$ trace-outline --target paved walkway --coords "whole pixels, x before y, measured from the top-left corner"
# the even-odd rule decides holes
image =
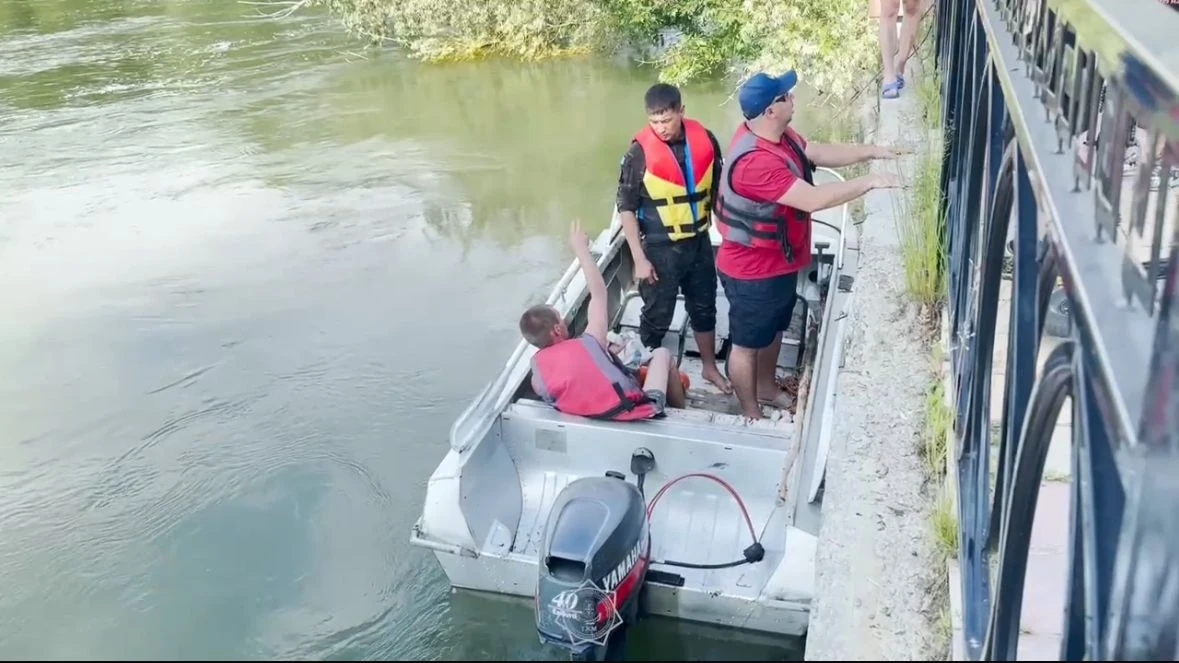
[[[918,450],[926,394],[932,377],[928,351],[905,293],[896,215],[901,210],[898,190],[874,190],[865,197],[866,217],[848,253],[859,257],[848,317],[848,338],[836,388],[837,396],[817,550],[815,590],[805,654],[807,661],[932,660],[942,660],[931,618],[937,616],[928,589],[942,571],[931,565],[929,525],[933,504],[923,490],[926,464]],[[913,145],[926,138],[916,117],[916,95],[908,91],[901,98],[880,104],[874,141]],[[911,155],[897,161],[877,161],[871,164],[873,171],[902,172],[911,177],[916,159]]]

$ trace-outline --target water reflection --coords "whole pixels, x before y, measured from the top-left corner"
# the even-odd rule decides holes
[[[745,634],[736,637],[733,631],[715,626],[687,623],[655,617],[642,619],[628,634],[626,660],[641,661],[802,660],[803,648],[800,640]],[[535,626],[532,605],[528,600],[465,592],[452,595],[445,619],[459,623],[480,624],[479,632],[488,636],[440,644],[440,657],[447,660],[485,660],[501,657],[505,660],[561,660],[568,657],[557,648],[536,646]],[[532,639],[531,644],[519,634]]]

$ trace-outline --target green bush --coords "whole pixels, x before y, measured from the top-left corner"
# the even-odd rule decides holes
[[[354,33],[375,41],[388,41],[405,50],[411,57],[426,61],[453,61],[493,55],[505,55],[528,60],[581,52],[598,39],[603,17],[600,8],[583,0],[412,0],[316,0],[316,4],[325,5],[334,13],[342,17],[346,26]]]
[[[657,65],[662,80],[681,84],[703,78],[745,74],[752,70],[779,71],[795,67],[811,88],[836,98],[845,98],[875,71],[875,33],[863,0],[744,0],[741,4],[725,0],[305,0],[326,7],[339,16],[353,33],[381,42],[387,41],[405,50],[412,57],[426,61],[457,60],[494,55],[533,59],[573,54],[630,52],[636,58]],[[669,33],[679,36],[665,44],[664,39]]]

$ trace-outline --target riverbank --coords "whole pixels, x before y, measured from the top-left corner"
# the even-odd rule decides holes
[[[353,34],[374,44],[388,44],[413,59],[429,62],[451,62],[502,56],[524,62],[576,55],[624,55],[628,60],[653,67],[659,79],[679,85],[729,76],[740,78],[755,71],[793,68],[807,73],[812,85],[833,100],[850,97],[875,58],[875,23],[866,19],[862,0],[829,0],[818,5],[807,0],[750,0],[737,7],[725,0],[685,0],[675,3],[646,0],[614,0],[605,3],[586,0],[559,0],[525,3],[491,0],[475,3],[453,0],[261,0],[261,14],[282,17],[311,5],[327,5]]]
[[[940,554],[929,527],[936,510],[922,445],[927,394],[934,377],[927,332],[917,309],[906,293],[899,210],[904,209],[905,190],[885,190],[868,193],[858,244],[859,264],[850,316],[851,329],[843,368],[837,382],[836,425],[829,456],[816,564],[816,590],[805,656],[806,660],[943,660],[944,584],[944,566],[932,563]],[[927,141],[918,89],[923,72],[914,58],[908,85],[899,99],[879,101],[871,141],[919,146]],[[893,162],[873,162],[871,171],[891,170],[912,181],[920,155],[910,155]]]

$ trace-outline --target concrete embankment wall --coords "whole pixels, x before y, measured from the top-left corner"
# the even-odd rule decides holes
[[[805,660],[945,660],[935,624],[944,610],[945,595],[931,589],[945,581],[946,566],[938,563],[930,527],[933,500],[920,448],[926,394],[934,377],[929,344],[922,340],[917,312],[905,293],[896,215],[902,208],[903,190],[876,190],[866,197],[866,218],[860,228],[858,273],[854,284],[850,332],[837,385],[836,423],[827,469],[817,556],[815,596],[806,648]],[[921,147],[926,134],[919,117],[916,78],[923,74],[912,70],[900,99],[879,100],[873,141]],[[903,176],[912,177],[916,155],[893,161],[873,161],[871,171],[900,169]]]

